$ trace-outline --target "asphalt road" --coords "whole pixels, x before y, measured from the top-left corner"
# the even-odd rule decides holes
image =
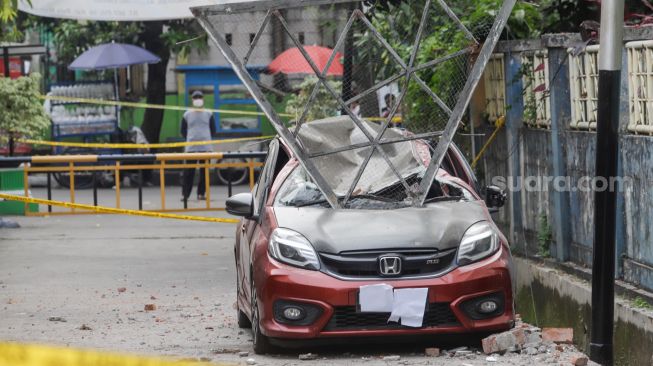
[[[480,365],[487,364],[550,364],[547,355],[531,356],[513,354],[499,357],[497,362],[486,361],[486,356],[474,352],[453,357],[443,356],[435,358],[423,356],[424,347],[432,346],[449,349],[459,346],[475,346],[475,340],[425,339],[418,343],[398,344],[339,345],[286,351],[278,355],[259,356],[252,353],[250,331],[237,328],[234,307],[235,300],[233,250],[234,225],[110,215],[79,215],[75,216],[29,217],[12,218],[21,224],[21,229],[0,229],[0,340],[60,345],[148,355],[169,355],[206,360],[244,363],[251,358],[258,364],[390,364]],[[317,361],[299,361],[298,355],[309,352],[320,354]],[[399,360],[389,361],[382,357],[400,355]],[[144,311],[148,304],[154,305],[156,310]],[[239,352],[250,352],[244,358]]]

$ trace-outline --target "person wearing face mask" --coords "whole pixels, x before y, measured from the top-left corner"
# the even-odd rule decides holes
[[[212,140],[216,133],[215,119],[212,112],[199,109],[204,107],[204,100],[202,91],[194,91],[192,94],[192,106],[198,109],[186,111],[181,122],[181,133],[187,142],[207,141]],[[182,201],[187,201],[191,193],[195,175],[196,168],[189,168],[184,170],[182,181]],[[197,200],[205,200],[205,169],[201,167],[197,192]],[[211,145],[197,145],[195,146],[186,146],[184,151],[189,153],[202,152],[212,152]],[[197,160],[186,160],[186,164],[194,164],[198,162]]]

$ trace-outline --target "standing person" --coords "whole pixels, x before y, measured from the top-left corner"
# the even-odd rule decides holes
[[[201,110],[204,106],[204,100],[202,91],[194,91],[192,94],[192,104],[196,109],[186,111],[181,122],[181,133],[187,142],[210,141],[216,134],[215,120],[212,112]],[[191,193],[195,175],[196,168],[189,168],[184,170],[182,186],[182,201],[186,201]],[[196,199],[201,200],[205,200],[205,169],[201,167]],[[204,152],[208,152],[212,151],[210,145],[198,145],[194,146],[185,146],[185,152],[189,153]],[[186,164],[196,164],[199,160],[186,160]]]

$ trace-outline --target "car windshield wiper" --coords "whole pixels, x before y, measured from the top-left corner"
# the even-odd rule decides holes
[[[325,199],[319,199],[317,200],[307,201],[290,204],[288,205],[295,207],[301,207],[310,206],[318,204],[323,204],[327,202],[327,200]]]
[[[373,200],[390,203],[399,203],[399,202],[386,197],[370,194],[361,194],[359,195],[351,196],[350,199],[358,198],[365,199]],[[303,207],[326,203],[327,201],[325,198],[316,200],[301,202],[290,204],[288,205],[295,207]]]
[[[460,200],[464,198],[465,197],[460,195],[458,196],[442,196],[434,197],[427,199],[424,203],[444,202],[447,201],[456,201]]]
[[[358,194],[360,195],[355,195],[350,197],[351,199],[356,198],[360,198],[374,200],[385,202],[393,203],[397,203],[401,201],[392,200],[391,198],[372,194]]]

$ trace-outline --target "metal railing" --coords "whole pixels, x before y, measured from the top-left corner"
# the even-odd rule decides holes
[[[24,185],[24,195],[28,197],[30,188],[29,177],[31,173],[45,173],[47,177],[47,199],[52,200],[52,182],[53,174],[61,173],[68,174],[69,202],[75,204],[76,194],[76,173],[87,172],[92,173],[93,205],[98,207],[98,182],[97,175],[101,172],[112,172],[115,178],[115,208],[121,208],[121,173],[126,172],[138,172],[138,209],[143,210],[143,188],[144,184],[143,171],[159,171],[160,181],[160,205],[158,209],[144,211],[155,212],[221,211],[225,208],[211,206],[211,169],[247,169],[250,189],[254,187],[255,181],[255,170],[263,166],[259,159],[266,157],[266,152],[211,152],[209,153],[177,153],[155,154],[111,155],[62,155],[0,158],[0,165],[23,163]],[[189,208],[185,199],[183,208],[166,208],[166,171],[186,169],[204,168],[204,175],[206,194],[206,207]],[[25,216],[38,216],[94,213],[90,211],[82,211],[71,208],[67,211],[53,211],[49,204],[47,212],[29,212],[26,202]],[[228,196],[232,195],[232,184],[228,179],[227,188]],[[243,159],[243,162],[220,162],[225,159]],[[187,163],[190,159],[196,163]]]

